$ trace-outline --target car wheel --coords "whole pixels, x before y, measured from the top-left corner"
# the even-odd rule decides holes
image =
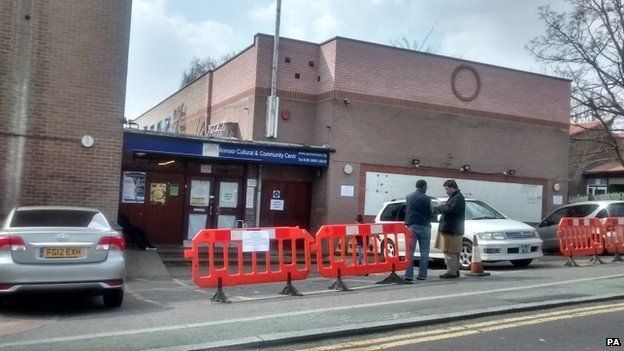
[[[472,260],[472,243],[469,241],[464,240],[462,244],[462,248],[460,253],[459,254],[459,261],[460,269],[462,270],[466,270],[470,269],[470,265]]]
[[[532,261],[532,259],[522,259],[518,260],[511,260],[510,262],[516,267],[525,267],[529,266]]]
[[[393,240],[389,239],[382,241],[382,243],[380,249],[381,257],[385,257],[386,253],[386,249],[387,247],[388,257],[394,257],[397,255],[396,246]]]
[[[124,293],[123,289],[116,289],[114,290],[105,292],[103,295],[103,301],[105,306],[108,307],[118,307],[122,305]]]

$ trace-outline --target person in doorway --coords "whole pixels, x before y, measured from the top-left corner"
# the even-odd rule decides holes
[[[131,224],[127,216],[123,213],[119,212],[118,215],[118,224],[122,227],[124,235],[131,238],[136,245],[142,250],[149,251],[153,251],[157,249],[152,245],[147,236],[143,230]]]
[[[418,272],[416,279],[425,281],[427,277],[431,235],[431,222],[433,211],[432,203],[430,197],[426,195],[427,187],[427,182],[421,179],[416,182],[416,190],[406,196],[406,202],[405,225],[409,228],[413,235],[410,245],[412,255],[415,251],[418,243],[420,254]],[[405,272],[405,280],[409,282],[413,281],[414,265],[413,256],[409,265]]]
[[[445,192],[449,197],[447,202],[437,207],[441,215],[438,233],[436,240],[435,247],[443,251],[447,270],[444,274],[440,275],[440,279],[446,279],[459,278],[459,253],[461,252],[464,232],[465,208],[465,200],[459,189],[455,180],[446,180],[443,185]]]

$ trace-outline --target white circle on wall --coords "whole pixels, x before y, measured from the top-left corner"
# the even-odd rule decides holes
[[[348,164],[345,164],[343,168],[343,172],[348,175],[352,174],[353,173],[353,169],[352,165]]]
[[[553,183],[553,190],[556,191],[560,191],[560,185],[559,183],[555,183],[554,185]]]
[[[82,146],[89,148],[93,146],[95,141],[93,137],[93,136],[86,134],[82,136],[81,141]]]

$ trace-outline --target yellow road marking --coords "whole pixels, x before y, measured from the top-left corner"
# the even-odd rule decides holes
[[[615,312],[624,310],[624,303],[586,307],[543,313],[535,315],[510,318],[470,324],[434,330],[417,332],[378,338],[356,341],[347,342],[339,344],[309,348],[301,351],[326,351],[340,349],[354,349],[365,351],[381,350],[389,348],[464,336],[506,329],[579,317],[598,314]]]

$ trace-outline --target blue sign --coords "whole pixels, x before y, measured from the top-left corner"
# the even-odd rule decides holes
[[[279,199],[281,196],[281,192],[278,190],[273,190],[273,198],[275,199]]]
[[[198,156],[268,163],[286,164],[303,166],[328,167],[329,150],[318,150],[308,147],[290,147],[268,146],[250,143],[250,144],[207,141],[204,139],[175,136],[152,135],[139,132],[124,132],[124,149],[141,152],[152,152],[164,154],[187,156]]]
[[[223,158],[253,161],[261,162],[300,165],[304,165],[327,166],[328,162],[328,157],[327,153],[320,152],[302,151],[294,149],[286,149],[270,148],[262,146],[252,145],[219,144],[213,143],[204,143],[203,150],[203,156],[209,156]]]

